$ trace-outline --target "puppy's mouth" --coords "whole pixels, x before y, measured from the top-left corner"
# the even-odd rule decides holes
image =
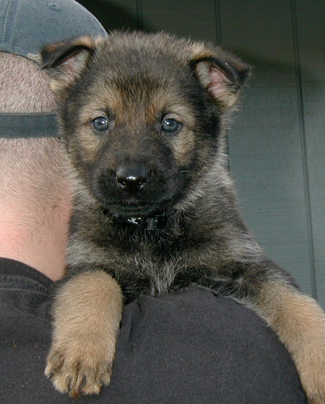
[[[137,229],[137,231],[155,232],[163,230],[166,226],[169,216],[169,210],[161,211],[155,206],[149,205],[111,204],[108,209],[104,209],[104,214],[108,214],[113,215],[113,220],[116,225],[129,228]]]
[[[119,203],[106,203],[104,210],[111,213],[113,216],[128,219],[134,218],[135,219],[145,218],[149,216],[155,215],[159,211],[161,211],[160,207],[156,204],[148,203],[132,203],[123,201]]]

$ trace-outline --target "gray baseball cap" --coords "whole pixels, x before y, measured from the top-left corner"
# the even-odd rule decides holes
[[[8,52],[25,57],[39,64],[41,51],[46,45],[76,38],[84,35],[95,36],[107,36],[106,32],[98,20],[87,10],[74,0],[0,0],[0,52]],[[0,137],[41,137],[58,136],[55,113],[41,114],[0,114]]]

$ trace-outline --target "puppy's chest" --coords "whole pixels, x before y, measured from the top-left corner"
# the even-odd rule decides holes
[[[170,221],[164,229],[145,229],[140,226],[130,224],[106,222],[106,226],[93,228],[90,236],[89,232],[82,245],[84,246],[88,238],[88,245],[93,247],[87,252],[91,255],[85,261],[99,262],[106,267],[107,272],[113,275],[121,285],[126,301],[131,301],[141,294],[158,295],[164,294],[173,288],[176,281],[181,277],[184,285],[183,273],[186,272],[186,283],[191,284],[191,278],[196,279],[196,268],[210,267],[211,259],[208,246],[211,242],[211,235],[205,234],[200,236],[196,230],[179,220],[174,222]]]
[[[182,237],[155,231],[142,231],[133,233],[127,232],[122,232],[111,240],[110,247],[119,252],[119,258],[123,261],[133,262],[134,266],[143,269],[148,266],[157,266],[164,267],[172,265],[173,262],[179,262],[187,249],[185,241]]]
[[[184,233],[178,234],[150,232],[143,234],[133,234],[132,237],[126,237],[125,233],[116,238],[111,246],[115,251],[107,252],[111,255],[113,253],[118,260],[115,275],[126,292],[131,288],[131,293],[142,294],[159,295],[167,292],[174,287],[175,283],[179,277],[183,277],[182,274],[187,272],[188,284],[196,279],[196,268],[204,266],[207,268],[209,264],[208,252],[205,247],[205,242],[194,240]]]

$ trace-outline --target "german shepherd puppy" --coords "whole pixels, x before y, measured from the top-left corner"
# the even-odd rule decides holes
[[[66,280],[59,288],[54,305],[54,334],[46,371],[57,389],[72,395],[98,393],[102,384],[109,384],[116,339],[124,302],[130,302],[141,294],[158,295],[197,285],[236,299],[256,311],[276,333],[293,357],[304,388],[311,403],[325,403],[325,315],[315,301],[299,291],[291,277],[275,263],[266,257],[246,227],[238,210],[232,181],[227,169],[225,130],[229,115],[249,74],[250,68],[238,58],[210,45],[176,38],[165,34],[114,33],[107,38],[82,38],[72,42],[48,47],[42,51],[43,65],[51,77],[51,87],[58,97],[61,134],[73,164],[77,179]]]

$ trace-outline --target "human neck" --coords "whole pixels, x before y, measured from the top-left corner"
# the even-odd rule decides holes
[[[54,281],[58,280],[63,276],[65,264],[68,227],[68,223],[70,214],[70,207],[68,203],[55,211],[47,212],[34,211],[30,208],[23,206],[15,206],[13,210],[6,206],[0,206],[0,256],[20,261],[36,269]]]

